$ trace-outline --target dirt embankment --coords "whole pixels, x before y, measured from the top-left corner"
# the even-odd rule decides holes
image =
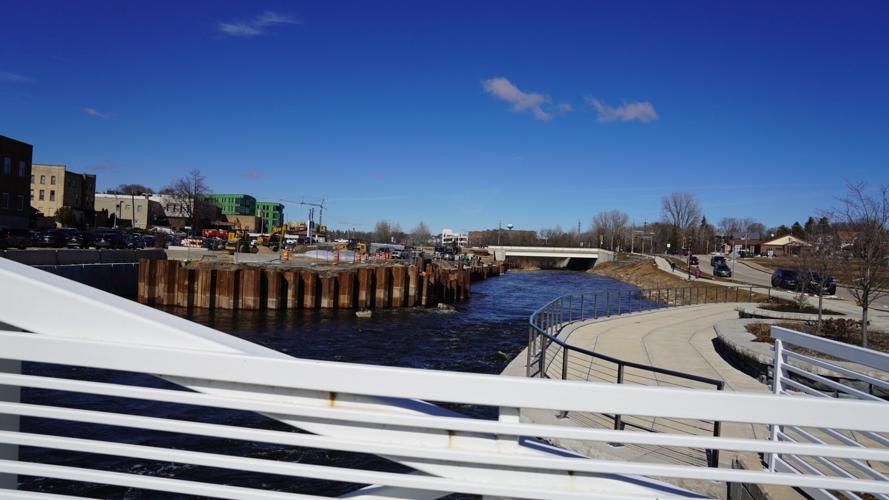
[[[659,270],[652,259],[628,263],[618,262],[610,262],[599,264],[589,272],[609,277],[636,286],[641,289],[688,288],[697,288],[703,290],[704,295],[700,296],[700,301],[717,302],[729,301],[737,296],[734,292],[726,293],[732,289],[702,280],[696,280],[688,281],[672,274]],[[745,298],[751,298],[753,302],[763,302],[768,300],[767,296],[756,293],[749,295],[742,289],[742,293]]]

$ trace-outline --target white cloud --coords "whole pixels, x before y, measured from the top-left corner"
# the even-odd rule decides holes
[[[616,107],[607,105],[597,99],[588,96],[585,101],[598,112],[598,122],[611,122],[618,121],[627,122],[635,120],[645,123],[658,119],[658,116],[652,104],[647,101],[642,101],[626,103]]]
[[[482,85],[485,91],[494,96],[511,104],[513,111],[520,112],[530,110],[534,117],[540,120],[547,121],[552,118],[552,114],[544,109],[544,106],[548,106],[551,101],[550,97],[544,94],[528,92],[523,92],[507,79],[502,77],[496,77],[482,81]]]
[[[279,14],[272,11],[264,11],[250,20],[227,23],[221,22],[218,25],[218,30],[227,35],[238,37],[250,37],[262,35],[267,33],[268,28],[279,25],[290,24],[297,24],[300,22],[291,16]]]
[[[569,103],[562,103],[558,104],[558,109],[563,112],[569,112],[573,110],[573,106]]]
[[[33,82],[33,79],[20,74],[9,72],[0,71],[0,82],[23,83],[29,83]]]
[[[94,117],[101,118],[106,119],[104,118],[109,118],[111,115],[104,113],[100,112],[94,108],[90,107],[84,107],[83,110],[86,114]]]

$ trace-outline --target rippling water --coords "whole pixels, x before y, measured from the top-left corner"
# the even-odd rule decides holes
[[[171,309],[166,311],[300,358],[482,373],[498,373],[522,350],[527,338],[527,318],[535,309],[561,294],[582,291],[629,290],[633,287],[608,278],[580,272],[564,271],[511,272],[472,285],[472,298],[456,306],[454,312],[431,309],[405,309],[375,310],[369,319],[357,319],[352,311],[218,311]],[[22,420],[22,430],[76,437],[111,439],[120,442],[182,448],[268,459],[402,472],[402,466],[373,456],[351,453],[339,453],[221,439],[192,437],[184,438],[175,434],[26,418]],[[348,484],[289,478],[175,464],[29,448],[21,449],[21,459],[75,466],[88,464],[107,469],[245,486],[256,486],[321,495],[339,495],[356,487]],[[23,402],[93,409],[114,411],[288,431],[293,429],[257,414],[142,402],[124,399],[59,393],[54,391],[24,390]],[[101,498],[193,498],[180,495],[44,479],[22,477],[23,489],[76,494]],[[170,388],[174,386],[145,375],[54,366],[25,366],[26,373]],[[494,417],[493,408],[461,407],[457,410],[479,417]]]

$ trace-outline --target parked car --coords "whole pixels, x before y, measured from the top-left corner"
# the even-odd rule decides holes
[[[724,256],[720,254],[716,254],[718,255],[712,255],[710,259],[710,263],[711,267],[717,267],[717,264],[720,263],[725,264],[726,260]]]
[[[43,245],[42,236],[42,232],[34,230],[29,231],[30,235],[30,240],[29,247],[42,247]]]
[[[96,232],[95,237],[95,246],[98,250],[100,248],[111,249],[121,249],[126,247],[126,240],[123,234],[119,231],[107,230]]]
[[[724,259],[718,263],[714,267],[714,276],[721,277],[725,277],[727,278],[733,276],[730,267],[725,263]]]
[[[804,284],[806,291],[817,296],[820,291],[826,295],[835,295],[837,286],[833,276],[828,276],[822,281],[821,276],[817,273],[812,272],[810,273],[805,273],[801,276],[801,280]]]
[[[126,249],[139,249],[144,248],[145,244],[143,238],[141,234],[132,234],[126,237]]]
[[[773,274],[771,278],[771,283],[773,287],[791,290],[800,290],[801,284],[798,273],[792,269],[778,268]]]
[[[74,248],[85,249],[95,245],[92,233],[81,231],[74,229],[67,228],[57,230],[64,236],[64,246],[67,248]]]
[[[820,275],[814,272],[804,273],[800,273],[794,270],[780,268],[774,272],[771,280],[774,287],[797,291],[803,291],[817,295],[820,291],[827,295],[835,295],[837,286],[835,280],[829,276],[824,280],[822,290],[822,281]]]
[[[156,241],[156,237],[153,235],[147,235],[147,234],[142,236],[143,242],[145,248],[151,248],[155,246]]]
[[[41,246],[51,248],[62,248],[66,246],[67,240],[66,234],[63,230],[55,229],[51,229],[41,233],[40,238]]]
[[[25,249],[31,242],[31,237],[30,232],[26,229],[21,229],[0,227],[0,249],[15,248]]]

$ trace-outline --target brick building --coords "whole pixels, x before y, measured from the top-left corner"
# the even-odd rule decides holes
[[[96,176],[91,174],[83,174],[70,171],[63,165],[33,164],[30,177],[30,205],[47,217],[53,217],[59,209],[65,207],[71,209],[77,224],[84,225],[93,225],[95,209],[95,198]]]
[[[31,211],[29,200],[29,181],[31,173],[33,148],[30,144],[15,140],[4,136],[0,136],[0,225],[15,228],[28,228]]]

